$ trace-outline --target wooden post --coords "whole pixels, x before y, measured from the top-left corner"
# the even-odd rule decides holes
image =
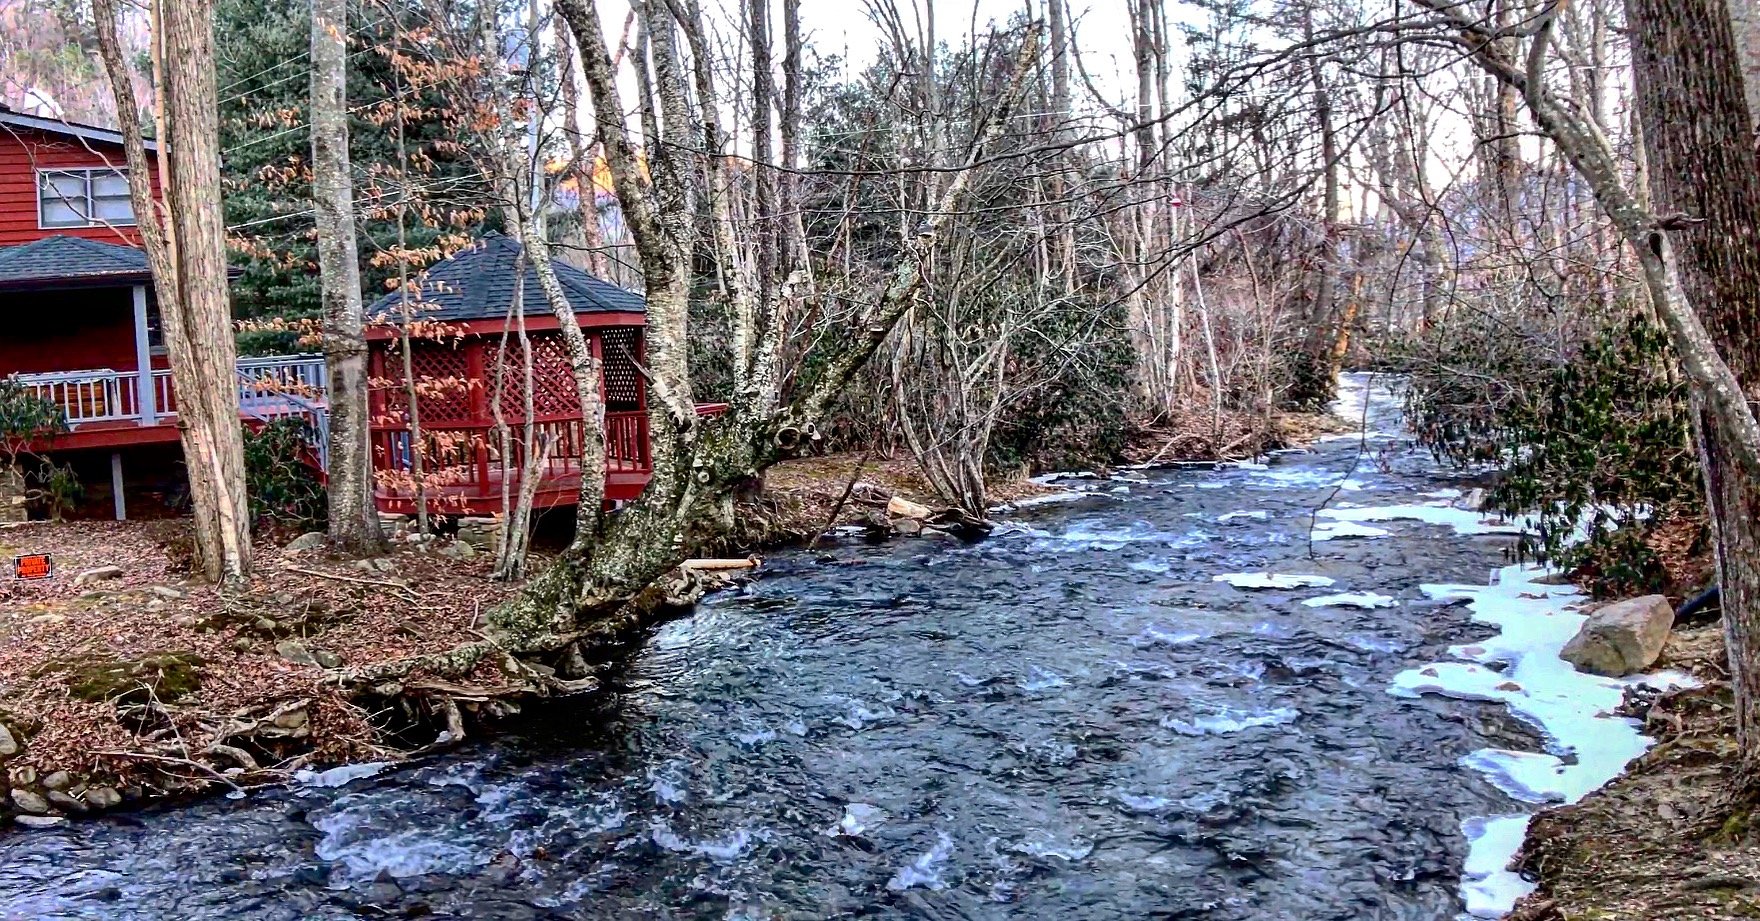
[[[137,363],[137,385],[136,406],[142,425],[150,426],[157,424],[157,411],[148,328],[147,289],[145,285],[135,285],[132,289],[136,357]]]
[[[111,475],[115,521],[126,521],[126,507],[125,502],[122,457],[120,452],[112,452],[111,457]]]

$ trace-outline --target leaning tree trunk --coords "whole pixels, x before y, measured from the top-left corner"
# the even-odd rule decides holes
[[[368,408],[368,351],[364,333],[364,313],[355,228],[346,103],[346,0],[312,0],[311,83],[313,195],[323,310],[323,342],[327,371],[327,399],[330,418],[328,464],[328,534],[332,545],[353,555],[378,551],[382,537],[373,493]]]
[[[196,557],[203,574],[213,580],[238,581],[250,572],[251,552],[235,349],[228,297],[224,223],[221,205],[212,0],[183,0],[155,5],[154,58],[158,74],[159,150],[163,204],[154,195],[132,80],[117,34],[118,0],[94,0],[94,21],[100,56],[116,102],[127,163],[131,202],[154,281],[178,403],[178,426],[191,491]]]
[[[1760,179],[1738,45],[1723,0],[1626,0],[1627,19],[1632,25],[1633,67],[1655,211],[1687,218],[1672,235],[1679,258],[1680,285],[1689,301],[1697,305],[1706,329],[1752,402],[1760,376]],[[1760,484],[1740,461],[1742,447],[1717,414],[1700,404],[1695,419],[1722,592],[1723,620],[1736,702],[1738,733],[1750,782],[1760,778]]]

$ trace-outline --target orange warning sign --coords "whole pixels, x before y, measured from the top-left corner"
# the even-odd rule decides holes
[[[49,553],[31,554],[15,556],[15,578],[29,580],[38,580],[50,578],[53,571],[52,557]]]

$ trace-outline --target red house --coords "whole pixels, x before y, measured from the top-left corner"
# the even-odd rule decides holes
[[[140,485],[139,472],[176,466],[176,397],[160,341],[155,296],[129,202],[121,135],[114,131],[0,109],[0,298],[7,306],[8,333],[0,340],[0,377],[12,376],[61,408],[67,429],[37,447],[90,473],[108,462],[115,517],[126,518],[125,494]],[[446,338],[418,337],[411,347],[424,440],[425,494],[436,511],[489,515],[500,508],[504,476],[489,403],[501,329],[508,321],[517,244],[492,234],[480,246],[434,266],[415,298],[414,315],[448,329]],[[637,371],[645,309],[641,297],[558,263],[556,269],[606,366],[609,498],[620,501],[638,495],[651,473],[643,381]],[[571,504],[579,484],[580,410],[552,316],[529,269],[523,306],[535,356],[534,418],[548,452],[537,497],[540,505]],[[403,301],[395,295],[375,304],[374,352],[373,441],[382,510],[407,511],[414,506],[410,478],[412,447],[399,344]],[[327,418],[324,362],[320,354],[240,358],[238,365],[242,426],[294,415],[305,417],[318,435],[313,457],[322,466]],[[502,396],[504,420],[522,430],[524,390],[508,386]],[[523,384],[523,359],[509,360]]]

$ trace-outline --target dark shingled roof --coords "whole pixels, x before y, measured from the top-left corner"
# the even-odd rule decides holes
[[[492,231],[481,238],[477,244],[431,266],[421,283],[421,318],[454,321],[501,318],[507,316],[513,295],[515,262],[521,250],[519,242]],[[643,297],[561,262],[551,262],[557,279],[577,313],[620,312],[645,312]],[[549,316],[552,311],[539,283],[535,269],[528,264],[522,290],[522,309],[526,316]],[[395,317],[399,307],[399,294],[394,291],[375,302],[367,313]]]
[[[55,235],[28,243],[0,248],[0,287],[11,288],[47,287],[76,285],[132,284],[150,281],[151,275],[144,251],[134,247],[106,243],[65,235]]]

